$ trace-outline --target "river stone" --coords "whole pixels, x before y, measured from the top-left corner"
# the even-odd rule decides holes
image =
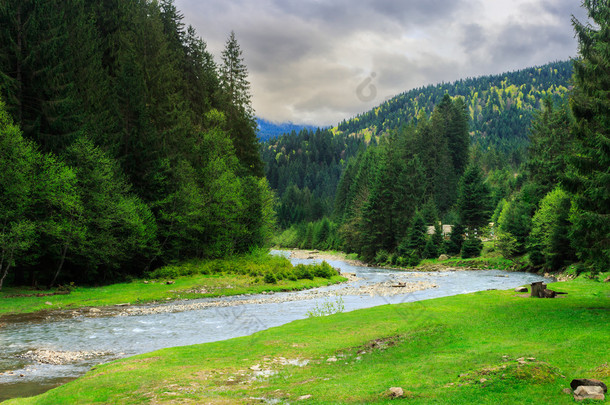
[[[515,287],[515,292],[520,293],[526,293],[528,292],[528,288],[526,287],[517,287],[516,289]]]
[[[304,400],[308,400],[308,399],[312,398],[312,395],[308,394],[309,395],[304,395],[299,397],[298,400],[300,401]]]
[[[604,391],[602,387],[598,386],[578,386],[574,392],[574,400],[581,401],[587,399],[598,400],[605,401]]]
[[[439,256],[438,260],[440,261],[444,261],[449,259],[449,257],[445,254],[443,254]]]
[[[582,386],[597,386],[602,388],[604,393],[607,393],[607,388],[606,384],[599,380],[593,379],[573,379],[570,384],[571,388],[575,391],[577,387]]]
[[[400,387],[391,387],[389,390],[389,397],[394,398],[400,398],[404,396],[404,390]]]
[[[610,283],[610,277],[609,277],[605,279],[604,282],[606,283]]]

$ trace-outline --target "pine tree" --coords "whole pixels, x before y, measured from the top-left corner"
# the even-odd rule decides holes
[[[528,148],[528,156],[526,167],[528,179],[542,187],[541,191],[545,194],[551,191],[560,182],[561,177],[565,175],[568,155],[573,147],[572,132],[573,120],[567,105],[562,105],[556,108],[552,99],[548,96],[544,101],[544,109],[536,114],[530,130],[530,144]]]
[[[251,104],[250,85],[248,78],[248,72],[242,55],[242,51],[238,43],[234,32],[231,32],[222,54],[222,64],[220,70],[221,86],[227,99],[227,107],[229,115],[230,133],[237,156],[247,172],[259,177],[263,175],[263,165],[261,160],[256,132],[256,122],[254,118],[254,112]]]
[[[579,43],[580,58],[574,61],[574,90],[572,100],[572,108],[575,118],[576,153],[570,158],[571,168],[566,186],[574,195],[575,208],[572,218],[574,224],[573,243],[577,248],[579,257],[591,266],[600,271],[605,271],[610,265],[610,194],[608,186],[610,181],[610,6],[606,0],[583,0],[583,4],[595,25],[582,23],[573,17],[573,23]]]
[[[484,182],[480,168],[473,164],[468,167],[460,180],[457,206],[459,213],[461,225],[465,226],[469,234],[474,234],[479,230],[488,224],[491,213],[489,189]]]

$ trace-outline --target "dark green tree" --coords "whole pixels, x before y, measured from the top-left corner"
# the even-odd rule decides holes
[[[593,24],[585,24],[573,18],[573,24],[579,44],[580,58],[574,60],[574,89],[571,103],[576,123],[575,128],[575,153],[571,156],[566,185],[574,195],[575,208],[571,219],[573,223],[573,243],[581,259],[598,271],[605,271],[610,265],[610,193],[608,189],[610,182],[610,97],[608,97],[610,78],[610,6],[607,1],[597,0],[584,0],[582,4]]]
[[[235,149],[236,155],[247,172],[256,176],[263,176],[263,165],[260,155],[256,133],[256,123],[254,119],[254,112],[251,105],[250,84],[248,80],[248,73],[241,50],[234,32],[231,32],[222,54],[222,63],[220,69],[220,76],[221,86],[227,99],[227,104],[229,130]]]
[[[543,110],[535,114],[530,131],[530,144],[528,148],[528,158],[526,164],[528,180],[537,184],[541,187],[541,191],[545,194],[551,191],[560,181],[562,176],[566,173],[567,159],[573,148],[572,132],[573,124],[573,119],[566,103],[556,108],[552,99],[548,96],[544,101],[544,106]]]
[[[0,99],[0,290],[12,267],[18,264],[22,255],[35,241],[35,224],[27,215],[33,202],[33,190],[35,178],[35,161],[40,158],[30,143],[24,140],[18,127],[14,124],[5,109],[4,103]]]
[[[528,241],[528,250],[530,254],[530,259],[533,265],[543,266],[547,269],[555,271],[559,270],[571,261],[576,259],[574,250],[570,245],[569,235],[571,226],[569,219],[571,206],[571,201],[569,195],[560,188],[556,188],[544,197],[540,203],[540,207],[537,211],[532,220],[532,229]]]
[[[466,170],[459,183],[457,206],[460,218],[460,224],[465,227],[469,235],[473,235],[488,225],[489,219],[491,215],[490,198],[490,193],[488,188],[484,181],[480,168],[476,165],[472,163]]]
[[[464,227],[460,223],[453,225],[449,240],[446,243],[446,249],[447,254],[452,255],[456,255],[460,254],[464,240],[463,236],[465,231]]]

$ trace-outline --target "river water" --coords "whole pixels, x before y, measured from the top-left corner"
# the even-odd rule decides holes
[[[0,401],[14,397],[36,395],[80,376],[94,365],[114,359],[170,347],[196,344],[249,335],[255,332],[307,317],[309,311],[322,307],[324,303],[336,304],[341,300],[345,311],[382,305],[409,302],[492,289],[508,289],[538,281],[551,281],[530,273],[505,272],[496,270],[454,271],[428,273],[399,271],[356,266],[340,261],[327,261],[342,272],[355,273],[359,280],[346,284],[325,287],[311,291],[218,299],[189,300],[186,305],[203,304],[204,308],[180,312],[171,312],[175,303],[143,309],[162,309],[160,313],[126,316],[101,316],[97,317],[79,316],[60,319],[49,319],[34,315],[17,318],[0,328]],[[96,356],[64,365],[43,364],[19,357],[30,350],[48,350],[64,352],[97,352]],[[430,283],[436,287],[395,295],[354,293],[359,289],[366,291],[365,287],[387,282]],[[310,263],[315,260],[291,259],[294,264]],[[221,306],[204,306],[221,300]],[[276,250],[275,254],[287,254]],[[240,304],[246,298],[248,303]]]

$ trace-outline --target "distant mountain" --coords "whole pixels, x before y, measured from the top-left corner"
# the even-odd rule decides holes
[[[281,123],[277,124],[267,120],[261,118],[257,118],[258,128],[258,136],[261,142],[263,142],[276,137],[283,134],[287,134],[293,132],[291,131],[299,132],[304,129],[313,130],[318,127],[307,125],[301,125],[290,123]]]
[[[282,133],[262,143],[262,158],[266,165],[266,174],[271,186],[276,192],[279,199],[277,208],[280,225],[284,228],[296,223],[314,221],[332,213],[337,184],[349,160],[393,130],[417,121],[418,116],[423,113],[429,115],[446,94],[463,97],[470,117],[469,130],[473,151],[480,164],[486,168],[501,168],[510,165],[516,168],[524,159],[528,141],[529,128],[534,112],[540,109],[542,100],[548,96],[559,102],[566,99],[572,72],[572,62],[556,62],[542,66],[499,75],[465,79],[454,82],[427,86],[402,93],[368,112],[340,123],[337,127],[323,130],[303,130],[290,133],[295,126],[291,124],[269,125],[278,130],[267,134]]]
[[[572,73],[572,63],[568,61],[561,61],[513,72],[460,80],[452,83],[445,83],[418,88],[400,94],[377,107],[367,112],[342,122],[332,130],[335,134],[357,134],[369,139],[380,136],[415,121],[422,112],[429,115],[446,93],[453,97],[462,96],[469,111],[472,143],[484,151],[491,150],[508,157],[512,163],[517,164],[523,159],[523,154],[528,142],[528,133],[533,113],[541,108],[541,101],[548,96],[558,101],[566,98]]]

